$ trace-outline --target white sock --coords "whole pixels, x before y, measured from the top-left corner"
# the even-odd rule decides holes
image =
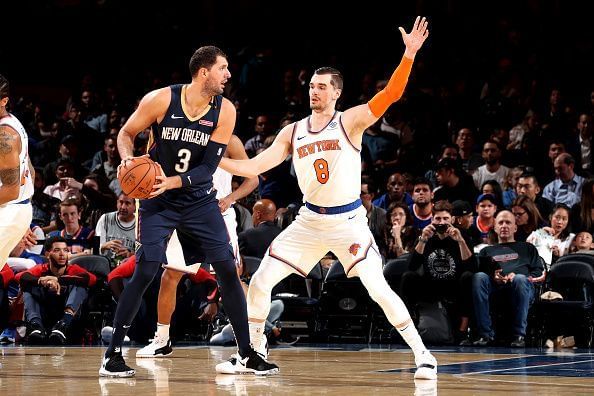
[[[165,324],[157,323],[157,336],[162,340],[168,340],[169,338],[169,330],[170,326],[169,324]]]
[[[421,353],[427,350],[411,319],[411,321],[407,325],[401,328],[397,328],[400,334],[412,350],[415,356],[416,357],[420,356]]]
[[[265,322],[256,322],[248,321],[249,329],[250,339],[252,346],[255,350],[259,350],[262,341],[263,333],[265,326]]]

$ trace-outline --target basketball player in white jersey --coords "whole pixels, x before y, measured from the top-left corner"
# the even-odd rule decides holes
[[[416,52],[420,49],[428,35],[426,18],[417,17],[410,34],[399,28],[406,48],[402,60],[385,88],[367,103],[349,109],[341,113],[334,109],[342,90],[342,76],[338,70],[331,68],[319,68],[312,77],[309,86],[311,115],[282,129],[271,146],[253,159],[241,161],[223,159],[219,166],[234,174],[252,177],[278,165],[291,153],[305,203],[295,221],[273,241],[258,270],[252,278],[248,293],[248,313],[251,341],[255,350],[259,351],[266,317],[269,313],[272,288],[292,272],[306,276],[327,251],[331,251],[338,257],[349,277],[358,276],[374,300],[381,306],[390,322],[413,350],[417,367],[415,379],[436,379],[437,362],[425,347],[402,300],[392,291],[382,274],[382,260],[370,230],[367,225],[366,210],[361,206],[360,193],[361,160],[360,153],[363,132],[380,118],[391,104],[400,98],[405,88]],[[237,373],[236,356],[216,366],[219,373]]]
[[[169,329],[172,315],[175,309],[177,285],[183,276],[185,271],[182,267],[186,264],[181,245],[175,230],[169,241],[166,252],[168,265],[162,276],[158,299],[158,321],[155,336],[150,344],[137,351],[136,357],[146,358],[167,356],[172,353],[171,343],[169,335]],[[229,234],[237,266],[240,260],[236,227],[237,227],[235,211],[231,205],[237,200],[249,195],[258,185],[258,177],[247,178],[234,192],[231,187],[232,174],[218,167],[213,176],[213,185],[216,190],[216,196],[219,201],[219,206]],[[248,159],[243,144],[237,136],[232,135],[224,156],[235,159]]]
[[[0,266],[5,263],[11,251],[21,239],[29,227],[32,219],[32,208],[30,199],[34,191],[33,183],[34,175],[34,169],[30,162],[28,154],[28,139],[26,131],[20,121],[13,115],[8,112],[6,108],[9,98],[9,82],[4,76],[0,75]]]

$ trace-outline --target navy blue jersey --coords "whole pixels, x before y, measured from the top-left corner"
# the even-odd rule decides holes
[[[210,103],[208,112],[199,119],[189,120],[182,108],[182,84],[170,86],[171,92],[171,101],[163,119],[160,123],[154,123],[151,127],[151,137],[149,151],[150,157],[160,164],[166,176],[180,175],[199,165],[203,159],[206,148],[211,136],[217,125],[223,99],[221,95],[214,96]],[[163,199],[174,202],[185,203],[197,202],[195,200],[208,195],[212,192],[212,178],[206,183],[184,187],[167,191],[161,195]]]

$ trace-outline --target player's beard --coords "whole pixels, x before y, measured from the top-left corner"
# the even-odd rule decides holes
[[[204,92],[209,96],[213,96],[220,95],[225,91],[221,87],[221,83],[216,81],[213,79],[209,78],[205,83],[204,88]]]

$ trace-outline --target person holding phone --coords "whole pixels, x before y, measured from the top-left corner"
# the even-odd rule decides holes
[[[413,253],[409,267],[410,271],[403,274],[401,285],[401,294],[410,309],[419,302],[444,301],[451,302],[453,316],[459,318],[458,334],[461,338],[468,328],[468,319],[472,310],[470,290],[473,273],[476,272],[476,262],[473,255],[459,229],[452,225],[452,218],[453,206],[447,201],[443,200],[435,203],[433,207],[433,218],[432,223],[423,228]]]

